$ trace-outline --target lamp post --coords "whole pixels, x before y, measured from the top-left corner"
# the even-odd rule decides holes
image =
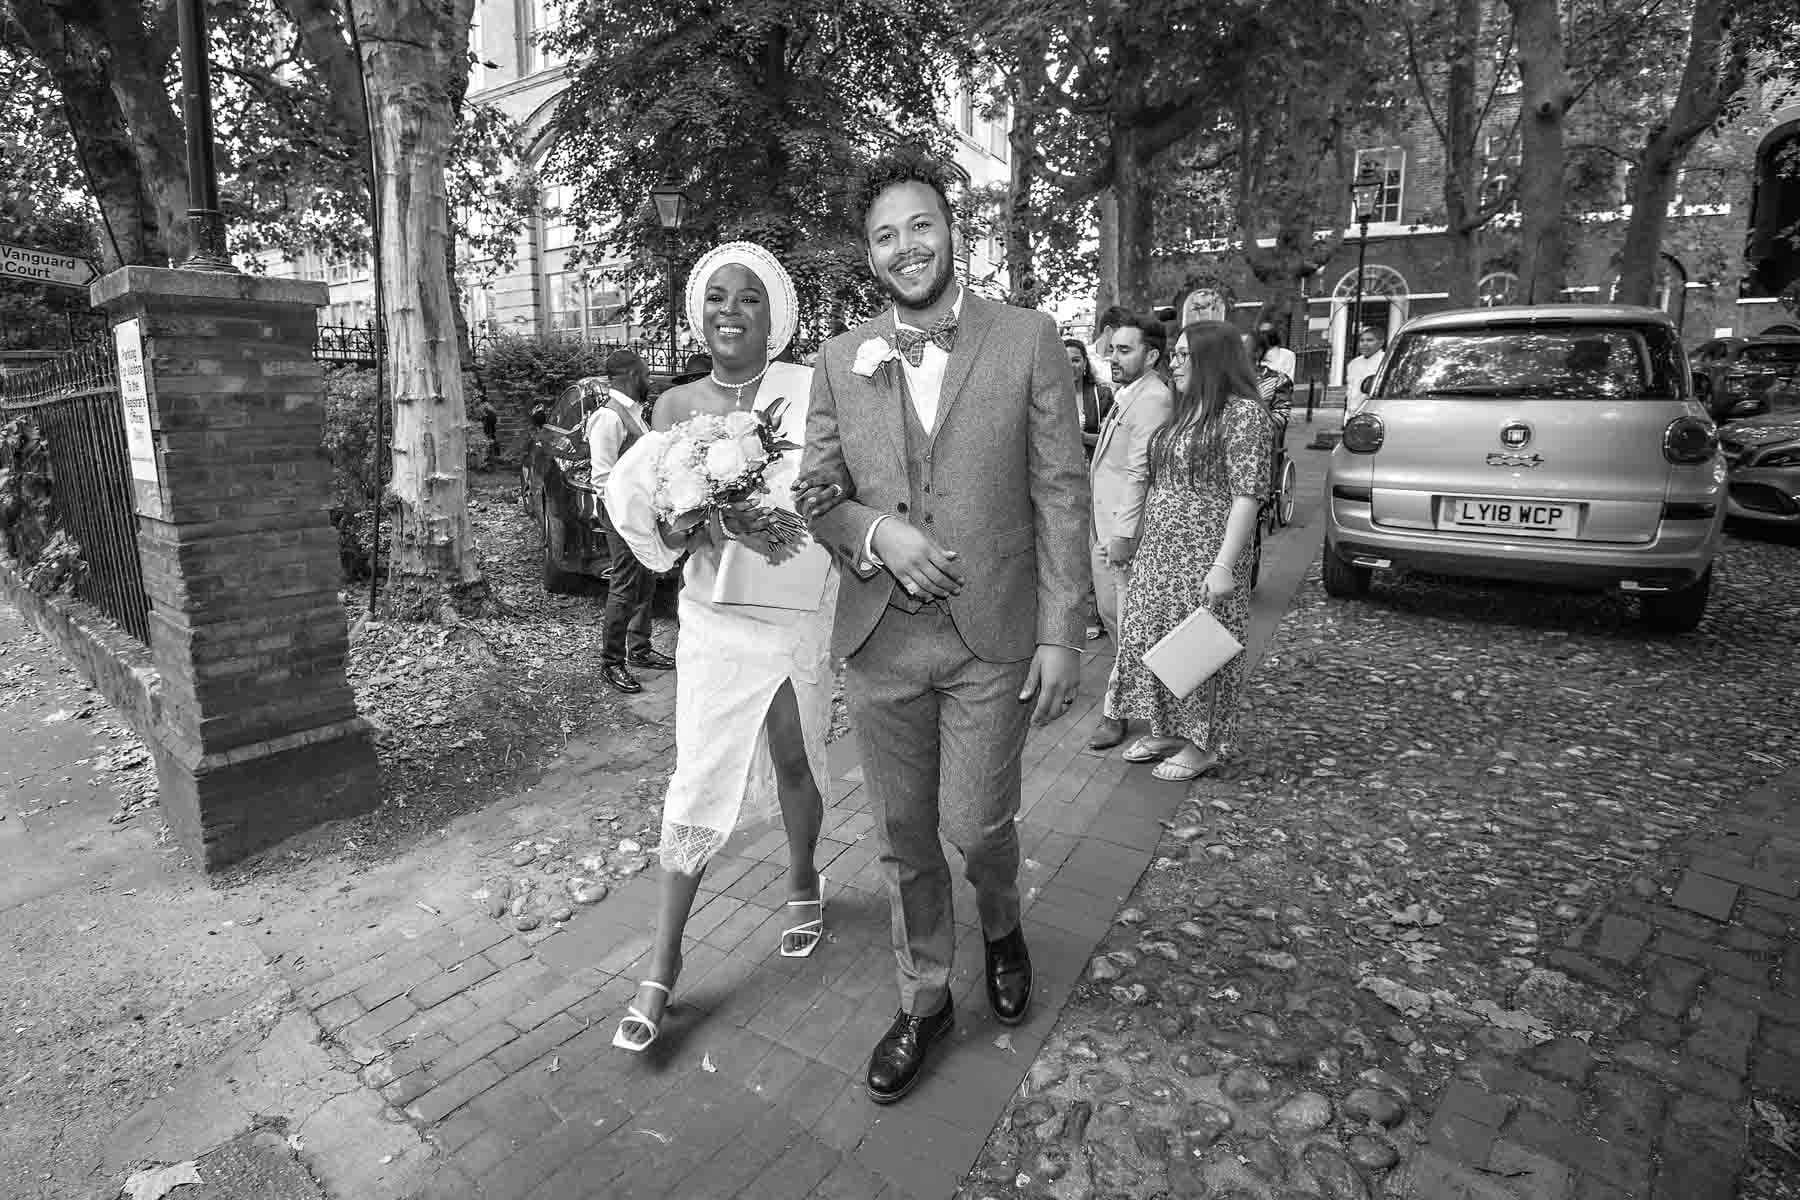
[[[190,207],[188,213],[192,251],[182,269],[235,272],[227,251],[224,219],[219,207],[210,88],[210,57],[205,0],[177,0],[178,32],[182,64],[182,94]]]
[[[692,202],[678,182],[671,179],[651,191],[659,222],[665,233],[665,253],[667,260],[669,311],[669,354],[667,371],[671,379],[676,373],[676,326],[679,307],[674,253],[677,235],[689,212]]]
[[[1346,361],[1360,334],[1362,326],[1361,314],[1363,299],[1368,230],[1385,184],[1381,170],[1372,163],[1364,162],[1351,185],[1354,215],[1359,228],[1357,268],[1351,321],[1346,331],[1345,347]]]

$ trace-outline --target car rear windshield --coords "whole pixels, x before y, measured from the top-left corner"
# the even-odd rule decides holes
[[[1744,345],[1739,357],[1741,362],[1761,366],[1800,367],[1800,338],[1792,343],[1766,343]]]
[[[1673,331],[1654,325],[1569,324],[1414,331],[1402,336],[1378,390],[1381,396],[1533,397],[1602,400],[1673,397],[1679,393],[1679,349]]]

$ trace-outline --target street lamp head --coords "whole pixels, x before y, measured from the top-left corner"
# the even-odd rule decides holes
[[[692,203],[678,181],[670,180],[651,190],[651,196],[657,212],[659,223],[665,230],[675,231],[680,229],[688,214]]]
[[[1386,184],[1382,171],[1374,163],[1364,162],[1350,186],[1356,220],[1365,223],[1373,219]]]

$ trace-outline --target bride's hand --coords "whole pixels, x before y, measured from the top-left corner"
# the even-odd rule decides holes
[[[735,537],[763,537],[770,524],[768,509],[747,500],[720,506],[720,516],[725,529]]]

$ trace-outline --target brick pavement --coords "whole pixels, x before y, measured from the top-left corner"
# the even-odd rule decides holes
[[[849,741],[832,747],[831,798],[817,860],[826,879],[827,939],[810,960],[781,959],[775,952],[785,912],[785,840],[778,829],[731,847],[709,868],[689,930],[684,971],[660,1043],[641,1058],[609,1046],[648,947],[656,896],[655,871],[641,875],[549,937],[524,938],[482,915],[463,916],[416,940],[360,945],[356,961],[310,962],[294,983],[322,1029],[363,1066],[363,1077],[438,1147],[444,1157],[421,1200],[463,1196],[502,1200],[597,1196],[935,1197],[952,1194],[1050,1029],[1089,954],[1139,877],[1184,789],[1152,780],[1147,769],[1087,751],[1107,660],[1090,661],[1073,718],[1033,733],[1026,754],[1025,803],[1020,822],[1026,926],[1038,974],[1032,1018],[1010,1031],[992,1021],[981,982],[982,948],[971,887],[957,877],[958,949],[952,984],[959,1022],[954,1042],[905,1103],[879,1109],[862,1092],[867,1056],[896,1010],[887,898],[878,874],[871,818]],[[633,704],[646,718],[665,720],[672,708],[672,681],[665,676]]]
[[[1549,966],[1600,990],[1633,1014],[1616,1035],[1558,1039],[1509,1058],[1494,1055],[1469,1061],[1441,1094],[1403,1194],[1423,1200],[1732,1200],[1747,1162],[1752,1100],[1800,1101],[1800,861],[1800,770],[1793,770],[1750,794],[1684,843],[1658,888],[1641,882],[1593,911],[1549,958]]]

